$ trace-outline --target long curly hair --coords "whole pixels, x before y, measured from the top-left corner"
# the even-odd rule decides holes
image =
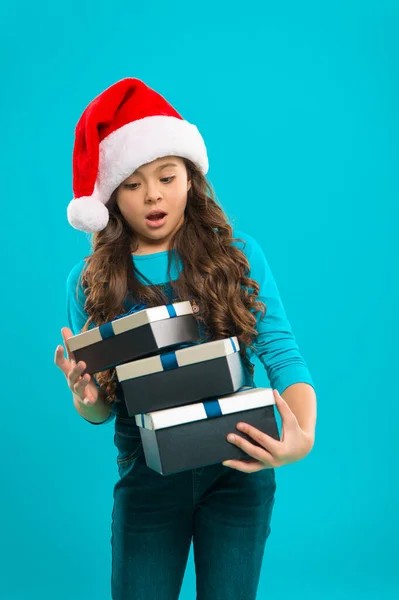
[[[193,162],[182,157],[191,181],[183,224],[170,241],[168,256],[168,280],[174,256],[177,265],[179,256],[184,267],[176,280],[167,282],[177,300],[189,300],[196,305],[194,314],[204,335],[201,341],[210,341],[237,335],[240,345],[240,353],[245,366],[252,375],[255,369],[247,356],[246,351],[256,338],[256,314],[260,312],[265,315],[266,305],[257,299],[259,292],[259,282],[248,277],[250,268],[247,258],[239,248],[233,245],[233,231],[222,208],[216,203],[214,191],[205,177]],[[126,300],[130,298],[133,303],[143,303],[148,307],[169,303],[163,285],[146,285],[137,278],[132,259],[132,249],[138,243],[134,233],[117,206],[115,189],[108,202],[109,222],[102,231],[94,233],[92,239],[92,254],[85,258],[86,266],[80,279],[86,296],[84,308],[89,317],[82,331],[86,331],[91,326],[99,326],[126,312]],[[96,374],[95,378],[103,390],[108,402],[119,401],[116,393],[118,385],[115,367]]]

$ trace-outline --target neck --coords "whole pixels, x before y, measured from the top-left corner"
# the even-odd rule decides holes
[[[161,244],[163,245],[155,246],[145,246],[141,245],[133,251],[132,252],[132,256],[149,255],[166,251],[169,249],[169,245],[165,244]]]

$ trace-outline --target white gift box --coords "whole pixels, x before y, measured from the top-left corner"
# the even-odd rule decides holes
[[[172,304],[147,308],[122,315],[112,321],[78,334],[68,339],[67,343],[70,351],[74,353],[77,362],[84,361],[87,365],[85,373],[96,373],[126,362],[154,354],[166,349],[188,343],[196,343],[199,337],[197,324],[190,301],[185,301]]]
[[[256,388],[246,387],[233,394],[188,405],[136,415],[135,419],[140,431],[147,466],[164,475],[221,462],[225,460],[249,458],[241,449],[226,440],[227,433],[234,432],[257,446],[261,446],[251,438],[236,429],[236,424],[241,421],[252,425],[275,439],[280,439],[275,414],[275,399],[271,388]]]
[[[116,367],[116,374],[123,391],[124,399],[129,416],[133,416],[139,413],[174,407],[199,401],[211,397],[230,394],[241,388],[245,382],[245,373],[240,354],[240,349],[237,337],[231,337],[166,352],[158,355],[124,364]]]

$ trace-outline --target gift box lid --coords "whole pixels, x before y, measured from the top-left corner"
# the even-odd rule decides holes
[[[245,386],[233,394],[230,394],[217,399],[207,399],[202,402],[173,408],[135,415],[135,420],[137,425],[147,429],[156,430],[179,425],[186,423],[217,417],[233,413],[267,406],[275,404],[275,401],[272,388],[256,388]]]
[[[72,352],[96,343],[113,336],[121,334],[144,325],[180,316],[193,314],[192,306],[190,300],[176,303],[141,309],[130,314],[131,311],[125,315],[119,316],[115,319],[100,326],[78,334],[68,339],[68,348]]]
[[[116,367],[117,378],[120,382],[152,374],[222,357],[232,354],[239,351],[239,343],[236,336],[228,338],[199,344],[194,344],[190,346],[167,352],[151,357],[132,361]]]

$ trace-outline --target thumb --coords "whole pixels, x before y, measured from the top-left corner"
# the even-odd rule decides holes
[[[69,360],[75,364],[76,364],[74,353],[69,350],[68,342],[69,338],[73,337],[73,333],[69,328],[65,327],[61,328],[61,333],[67,353],[68,359]]]
[[[276,403],[276,406],[281,416],[284,426],[289,428],[296,425],[297,421],[296,417],[290,408],[288,404],[282,397],[279,393],[277,389],[273,389],[273,392]]]

